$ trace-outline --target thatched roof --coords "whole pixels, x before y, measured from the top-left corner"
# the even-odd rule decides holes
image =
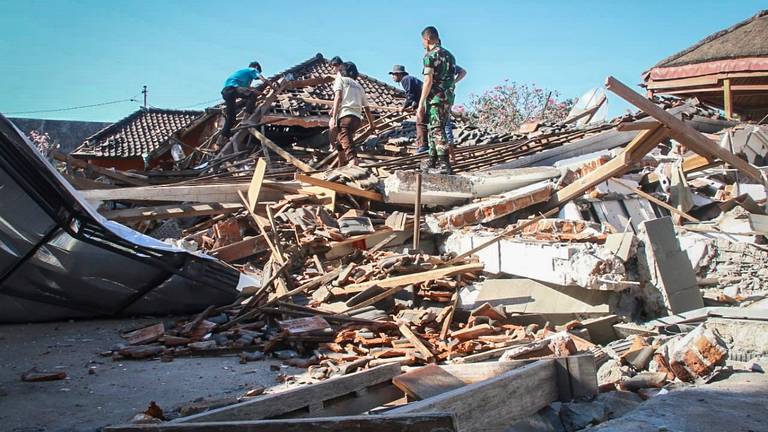
[[[653,68],[673,67],[706,62],[739,58],[768,56],[768,10],[762,10],[752,17],[729,28],[715,33],[692,46],[659,62]]]

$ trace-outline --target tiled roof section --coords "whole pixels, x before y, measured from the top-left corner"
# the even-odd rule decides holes
[[[166,143],[173,133],[187,126],[194,120],[202,115],[203,111],[189,111],[149,108],[138,110],[127,117],[101,130],[88,138],[71,154],[96,158],[131,158],[140,157],[144,154],[150,154]]]
[[[361,73],[358,81],[366,92],[370,103],[375,106],[383,106],[396,108],[400,107],[405,96],[402,90]],[[306,61],[276,75],[273,78],[290,74],[295,81],[332,75],[335,73],[326,59],[320,53]],[[273,107],[272,114],[295,116],[308,116],[329,115],[330,106],[309,103],[295,98],[281,98]],[[325,83],[320,85],[287,90],[284,94],[302,98],[333,100],[332,83]]]

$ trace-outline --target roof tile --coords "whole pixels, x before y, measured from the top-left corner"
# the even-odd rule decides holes
[[[203,111],[190,111],[149,108],[138,110],[125,118],[105,128],[86,139],[72,154],[76,156],[85,156],[97,158],[131,158],[140,157],[144,154],[150,154],[166,143],[173,133],[187,126],[194,120],[202,115]]]

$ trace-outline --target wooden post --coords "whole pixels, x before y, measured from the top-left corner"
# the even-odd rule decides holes
[[[413,248],[414,250],[418,250],[420,245],[420,237],[421,215],[421,200],[422,178],[421,172],[416,172],[416,194],[415,198],[414,221]]]
[[[733,103],[731,87],[731,82],[729,78],[723,79],[723,91],[724,105],[725,117],[729,119],[733,119]]]

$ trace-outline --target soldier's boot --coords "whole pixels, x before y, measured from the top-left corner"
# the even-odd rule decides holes
[[[422,164],[421,168],[422,172],[426,173],[430,170],[436,168],[438,164],[438,157],[435,153],[434,155],[430,155],[428,159],[422,163]]]
[[[439,156],[439,162],[437,166],[440,173],[448,175],[452,175],[453,173],[452,168],[450,162],[450,158],[447,153]]]

